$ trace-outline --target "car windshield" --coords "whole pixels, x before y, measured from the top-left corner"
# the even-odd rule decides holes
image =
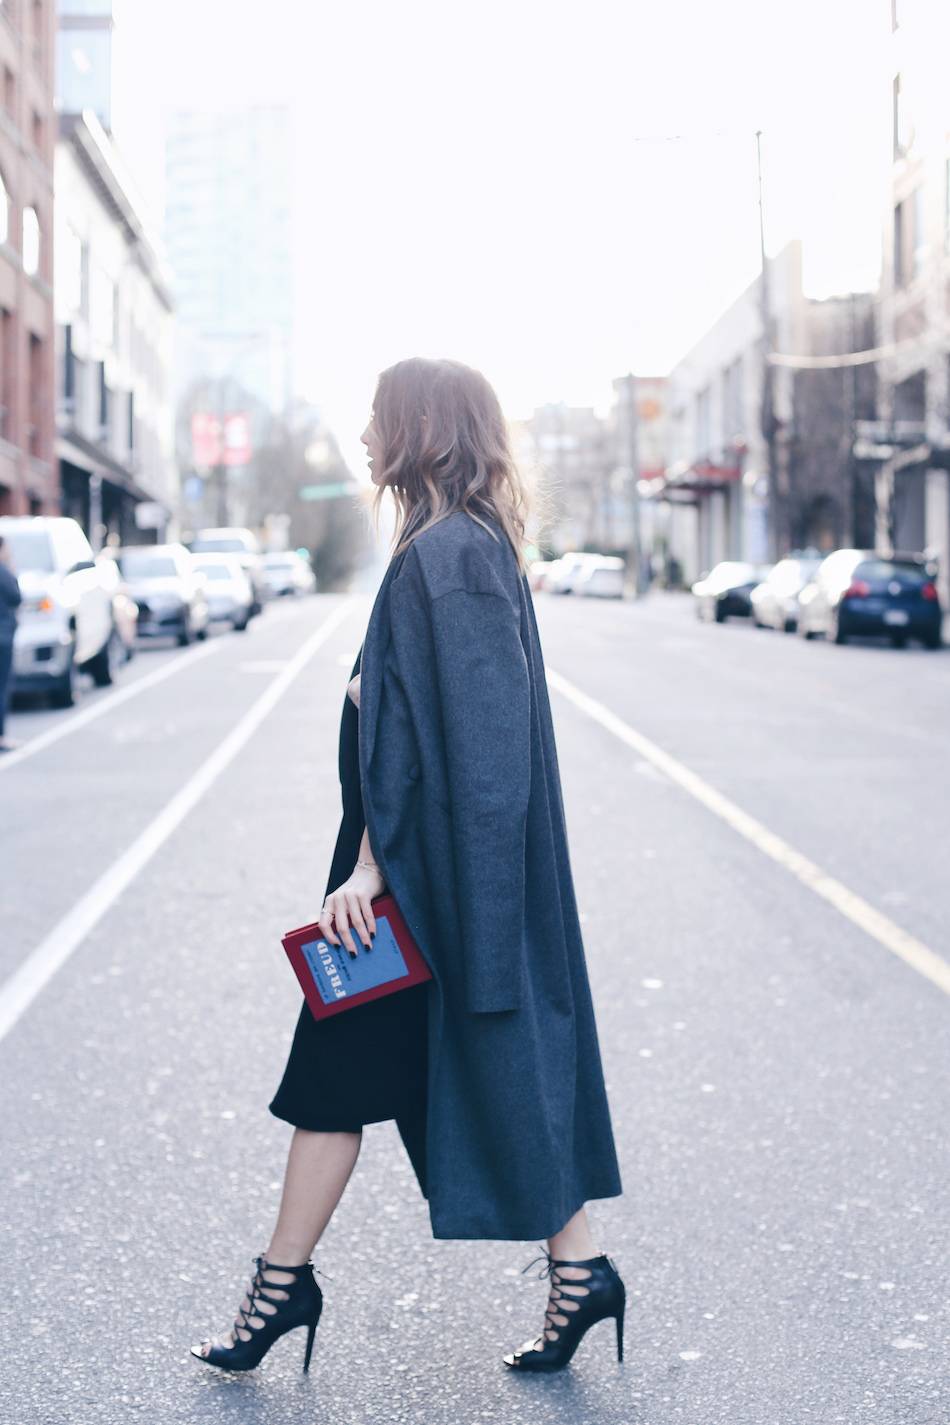
[[[213,538],[197,539],[193,541],[190,547],[193,553],[247,553],[245,545],[240,539],[223,537],[221,538]]]
[[[119,564],[123,574],[128,579],[144,579],[174,577],[179,573],[174,559],[169,556],[162,556],[144,552],[140,553],[124,553],[119,556]]]
[[[219,581],[228,581],[232,576],[232,571],[226,566],[217,564],[213,565],[196,565],[197,571],[209,579]]]
[[[54,567],[51,542],[48,534],[43,531],[7,528],[0,528],[0,533],[10,549],[14,571],[52,572]]]
[[[285,570],[292,569],[295,565],[296,561],[290,557],[268,557],[265,562],[268,569]]]

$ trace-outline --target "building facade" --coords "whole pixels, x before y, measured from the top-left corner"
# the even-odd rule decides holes
[[[649,483],[647,499],[667,506],[652,516],[654,530],[660,531],[660,558],[673,561],[687,583],[726,558],[764,564],[776,552],[808,546],[825,549],[871,536],[873,501],[870,483],[853,458],[854,422],[873,419],[877,407],[874,367],[809,369],[773,365],[771,406],[774,434],[770,450],[763,428],[765,349],[760,277],[736,300],[673,369],[668,377],[669,449],[666,473]],[[870,293],[817,301],[803,296],[801,243],[795,241],[768,262],[772,351],[796,357],[815,358],[865,350],[874,343],[874,306]]]
[[[892,56],[889,99],[892,109],[889,198],[883,229],[883,256],[880,307],[880,341],[885,353],[879,364],[882,455],[892,446],[891,454],[876,464],[879,548],[926,552],[938,561],[940,590],[945,602],[950,601],[950,271],[950,115],[943,62],[950,37],[950,21],[945,8],[911,0],[894,0],[892,7]]]
[[[58,511],[59,498],[54,449],[53,183],[55,124],[53,93],[55,15],[52,0],[4,0],[0,5],[0,68],[3,74],[0,101],[0,514],[49,514]]]
[[[80,115],[61,114],[55,169],[57,256],[55,290],[57,365],[57,439],[63,512],[80,520],[96,549],[107,542],[131,543],[166,537],[176,524],[179,490],[174,455],[174,417],[172,374],[174,318],[169,273],[132,180],[114,143],[91,108]]]

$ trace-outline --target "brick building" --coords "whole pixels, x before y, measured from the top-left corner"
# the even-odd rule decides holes
[[[54,380],[53,249],[54,58],[55,16],[53,0],[0,0],[0,385],[0,514],[55,513],[58,509],[58,483],[54,450]]]

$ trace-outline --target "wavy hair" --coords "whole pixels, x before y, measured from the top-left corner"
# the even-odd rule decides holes
[[[404,550],[422,532],[457,510],[463,510],[497,537],[484,518],[493,517],[507,536],[522,572],[528,569],[524,548],[526,524],[531,512],[531,496],[513,458],[507,426],[496,394],[482,373],[456,361],[413,358],[398,362],[380,375],[374,399],[373,422],[381,448],[383,466],[372,502],[376,523],[386,488],[391,491],[398,510],[392,557]]]

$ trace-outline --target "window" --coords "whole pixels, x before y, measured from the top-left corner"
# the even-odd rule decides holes
[[[12,378],[14,367],[14,350],[15,330],[13,312],[3,307],[0,311],[0,435],[9,440],[11,435],[10,414],[13,395]]]
[[[1,173],[0,176],[0,242],[7,242],[9,238],[10,214],[10,198]]]
[[[99,345],[111,347],[114,342],[116,318],[115,312],[116,302],[115,284],[107,273],[100,267],[95,267],[92,275],[93,279],[91,295],[91,322],[93,338]]]
[[[34,110],[32,114],[32,141],[34,149],[41,153],[43,148],[44,138],[44,126],[42,117],[38,111]]]
[[[40,264],[40,228],[39,219],[35,208],[28,206],[23,210],[22,229],[22,259],[24,269],[28,275],[34,275],[39,272]]]
[[[893,274],[895,287],[903,287],[907,281],[907,276],[905,262],[905,204],[902,202],[895,205],[893,216]]]
[[[911,197],[912,221],[911,277],[915,278],[921,274],[926,256],[926,236],[924,194],[924,187],[920,184]]]
[[[43,453],[44,399],[45,384],[44,379],[44,344],[41,338],[32,333],[29,337],[29,407],[28,448],[31,456],[39,456]]]
[[[83,244],[75,230],[67,223],[58,231],[55,252],[55,284],[57,291],[58,302],[70,317],[81,312],[83,304]]]
[[[3,79],[3,104],[10,117],[16,119],[16,78],[14,72],[8,66],[4,66]]]

